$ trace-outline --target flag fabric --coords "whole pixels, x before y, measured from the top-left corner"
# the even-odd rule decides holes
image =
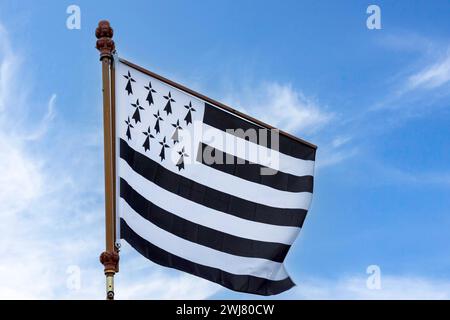
[[[312,199],[315,147],[284,135],[269,131],[257,124],[214,104],[184,88],[122,60],[116,59],[116,136],[117,212],[120,222],[120,236],[142,255],[155,263],[180,270],[217,283],[232,290],[262,295],[279,294],[295,285],[286,271],[283,263],[303,224]]]

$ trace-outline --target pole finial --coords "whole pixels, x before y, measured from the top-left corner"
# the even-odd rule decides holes
[[[109,21],[105,20],[101,20],[98,24],[95,33],[97,40],[96,44],[96,48],[100,51],[100,61],[104,58],[112,58],[112,55],[115,49],[115,44],[113,40],[112,40],[114,32],[110,25]]]

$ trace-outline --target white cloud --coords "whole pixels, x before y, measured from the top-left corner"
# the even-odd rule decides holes
[[[43,194],[43,177],[40,166],[39,159],[27,153],[24,145],[18,134],[22,132],[24,128],[18,128],[8,120],[8,112],[12,109],[16,108],[18,103],[23,100],[23,96],[18,94],[16,78],[13,76],[19,69],[19,65],[20,58],[13,53],[9,41],[8,34],[3,26],[0,24],[0,191],[0,212],[2,216],[14,214],[27,208],[31,202]],[[11,105],[11,101],[14,101],[14,106]]]
[[[17,57],[13,55],[9,41],[8,33],[2,25],[0,25],[0,84],[0,111],[3,111],[7,102],[6,98],[11,95],[13,85],[12,80],[16,70],[16,66],[18,65]]]
[[[352,137],[349,135],[339,135],[335,137],[328,143],[323,143],[317,153],[316,158],[316,168],[317,172],[323,168],[333,166],[346,160],[357,155],[359,150],[358,147],[352,144]]]
[[[337,118],[336,114],[328,111],[326,107],[322,106],[312,99],[307,97],[300,91],[295,91],[290,84],[266,83],[255,89],[245,87],[240,90],[234,90],[233,94],[224,99],[233,106],[245,106],[241,111],[259,119],[282,130],[303,138],[311,136],[316,138],[321,137],[323,141],[328,141],[321,144],[316,157],[316,168],[320,169],[328,166],[335,165],[357,154],[358,150],[356,147],[348,145],[352,138],[350,135],[340,135],[336,136],[332,134],[327,135],[323,134]]]
[[[332,141],[332,143],[331,143],[334,148],[338,148],[346,144],[351,141],[351,137],[349,136],[336,136]]]
[[[334,121],[336,124],[338,116],[334,113],[327,110],[327,107],[321,106],[318,102],[311,98],[307,97],[300,91],[295,91],[290,84],[281,84],[273,82],[267,83],[255,88],[244,87],[239,90],[233,90],[233,94],[230,94],[223,100],[228,102],[231,106],[244,106],[241,111],[250,115],[291,134],[304,138],[312,137],[312,142],[318,142],[314,139],[322,140],[316,158],[316,168],[319,169],[337,164],[351,157],[355,156],[358,152],[358,148],[352,145],[349,145],[353,138],[349,135],[336,134],[329,132],[330,127],[337,129],[338,125],[332,125]]]
[[[323,168],[332,166],[342,162],[358,154],[358,147],[335,148],[331,147],[322,147],[319,151],[316,157],[316,170],[318,171]]]
[[[2,237],[2,245],[0,249],[0,299],[52,297],[55,269],[59,265],[52,260],[51,254],[58,251],[58,246],[50,235],[46,236],[45,232],[49,229],[44,227],[40,218],[46,215],[56,215],[56,212],[47,212],[52,202],[48,194],[53,189],[46,187],[49,183],[49,177],[43,166],[44,160],[32,152],[21,137],[27,129],[15,123],[11,124],[8,120],[9,113],[16,109],[28,108],[32,110],[35,103],[24,104],[25,97],[18,88],[18,81],[14,75],[20,73],[20,57],[13,52],[6,30],[0,26],[0,140],[0,213],[2,221],[0,225],[0,233]],[[40,203],[46,201],[46,206]],[[10,101],[15,101],[13,106]]]
[[[35,130],[23,138],[26,140],[31,140],[29,141],[37,140],[41,139],[46,134],[54,119],[56,115],[55,110],[56,94],[52,94],[52,95],[49,100],[47,106],[47,111],[45,115],[43,117],[39,125]]]
[[[450,299],[450,281],[446,280],[432,279],[418,277],[396,276],[389,275],[381,277],[381,289],[377,290],[366,288],[366,277],[352,276],[335,280],[323,279],[307,279],[299,283],[286,297],[293,299],[349,299],[353,300],[368,299],[404,299],[408,300],[417,299]]]
[[[408,77],[406,87],[407,90],[421,89],[434,89],[446,84],[450,81],[450,51],[448,51],[446,55],[438,61],[431,65],[427,66],[418,72]]]
[[[245,89],[239,90],[232,95],[224,99],[234,106],[245,106],[241,110],[259,119],[284,131],[294,134],[304,134],[313,133],[327,124],[333,119],[334,114],[328,111],[312,99],[307,97],[301,92],[294,90],[290,84],[266,83],[255,89]]]
[[[0,163],[0,212],[4,215],[13,214],[22,210],[32,201],[36,199],[42,194],[43,182],[43,178],[38,165],[18,146],[17,142],[0,132],[0,148],[1,152]]]
[[[395,75],[393,80],[390,81],[391,92],[368,110],[373,111],[377,111],[390,109],[396,110],[401,108],[406,111],[401,113],[395,112],[397,118],[405,118],[415,115],[420,115],[424,111],[433,107],[447,106],[447,103],[442,103],[442,99],[448,97],[448,89],[450,86],[450,50],[448,46],[433,44],[429,46],[434,50],[426,50],[422,54],[420,66],[410,67]]]
[[[374,104],[364,111],[363,118],[369,118],[372,123],[380,124],[373,112],[381,112],[382,126],[384,130],[388,126],[397,126],[407,119],[424,115],[433,110],[434,111],[448,106],[448,102],[450,82],[450,46],[447,40],[407,31],[386,35],[378,39],[379,44],[405,58],[402,62],[399,69],[386,77],[384,85],[387,89],[384,93],[378,91],[378,98]]]
[[[432,170],[415,170],[417,171],[406,170],[403,168],[395,167],[377,159],[372,158],[366,162],[370,165],[372,171],[378,178],[376,183],[387,184],[396,184],[419,185],[423,186],[426,185],[450,186],[450,173],[448,170],[444,171]]]
[[[434,41],[429,37],[423,36],[420,34],[407,31],[406,32],[394,33],[388,33],[382,36],[376,40],[383,46],[397,51],[404,52],[413,52],[423,54],[430,54],[435,52],[441,44],[439,44]]]
[[[122,275],[118,275],[117,298],[125,300],[128,299],[172,299],[183,300],[206,299],[222,289],[219,285],[210,282],[188,274],[178,273],[176,275],[153,270],[146,272],[146,275],[139,273],[139,281],[134,281],[130,282],[130,277],[121,280]],[[124,272],[132,272],[130,269]]]

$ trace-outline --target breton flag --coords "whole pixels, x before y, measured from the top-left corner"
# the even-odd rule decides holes
[[[315,146],[275,130],[269,130],[259,122],[215,101],[122,59],[115,59],[115,82],[117,211],[120,236],[142,255],[155,263],[180,270],[217,283],[232,290],[262,295],[279,294],[295,285],[284,268],[283,262],[302,226],[312,199]]]

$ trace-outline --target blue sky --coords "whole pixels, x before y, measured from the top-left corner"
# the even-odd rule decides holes
[[[119,55],[319,145],[315,190],[312,208],[300,236],[288,256],[287,267],[298,286],[277,298],[450,298],[450,165],[450,26],[448,1],[333,1],[285,1],[281,4],[267,1],[131,1],[126,4],[109,1],[4,1],[0,5],[0,211],[4,222],[0,227],[0,297],[41,298],[103,298],[103,278],[98,256],[103,246],[103,201],[101,73],[95,43],[94,31],[99,19],[111,20]],[[125,245],[117,287],[117,298],[255,298],[247,295],[235,293],[191,276],[153,265]],[[380,5],[382,30],[368,30],[366,8],[371,4]],[[66,7],[77,4],[81,10],[81,30],[68,30]],[[374,264],[381,268],[381,290],[368,290],[366,268]],[[74,288],[69,284],[73,270],[80,270],[81,287]],[[38,275],[27,275],[31,267]],[[36,285],[29,288],[31,278]]]

